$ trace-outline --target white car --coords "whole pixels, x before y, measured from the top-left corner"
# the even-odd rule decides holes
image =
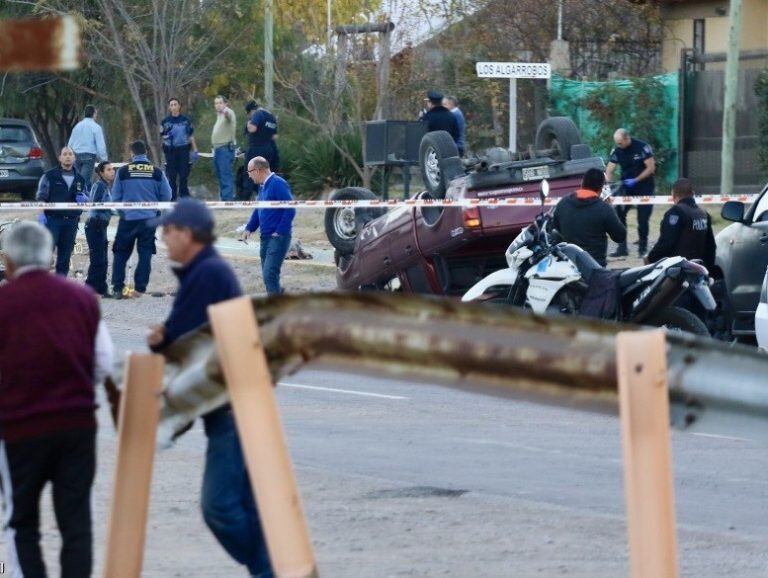
[[[767,269],[763,282],[758,305],[755,314],[755,331],[758,347],[760,350],[768,353],[768,271]]]

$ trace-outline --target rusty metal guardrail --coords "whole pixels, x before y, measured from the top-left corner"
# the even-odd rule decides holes
[[[374,373],[407,380],[422,381],[498,396],[531,399],[544,403],[613,412],[617,409],[616,332],[641,328],[575,318],[543,318],[524,311],[423,297],[383,294],[328,294],[252,299],[274,381],[309,364],[336,367],[351,373]],[[682,334],[667,334],[668,376],[674,426],[679,428],[768,439],[768,357],[753,349]],[[209,327],[182,338],[166,352],[166,384],[160,434],[161,443],[166,443],[198,416],[227,403],[227,395]]]

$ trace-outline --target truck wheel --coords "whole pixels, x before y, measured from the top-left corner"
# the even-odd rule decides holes
[[[333,207],[325,211],[325,232],[333,247],[338,251],[339,255],[348,255],[353,253],[357,236],[360,230],[369,222],[385,213],[386,209],[374,208]],[[376,195],[369,190],[361,187],[348,187],[338,190],[331,195],[331,200],[373,200],[377,199]]]
[[[647,318],[644,324],[659,327],[664,327],[671,331],[680,331],[702,336],[710,337],[710,335],[706,326],[696,315],[689,311],[680,307],[672,306],[661,310]]]
[[[446,131],[434,131],[425,134],[422,138],[420,146],[419,156],[421,173],[425,188],[435,199],[444,199],[448,184],[452,179],[463,173],[463,169],[457,147],[451,135]]]
[[[579,130],[571,119],[567,117],[552,117],[543,121],[539,126],[536,133],[535,146],[535,150],[553,149],[551,156],[556,160],[571,160],[571,146],[581,144],[581,138]]]

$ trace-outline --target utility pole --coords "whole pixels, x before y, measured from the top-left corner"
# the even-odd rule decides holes
[[[274,0],[265,0],[265,7],[264,54],[264,96],[268,110],[274,110],[274,65],[273,42],[274,10]]]
[[[725,73],[724,110],[722,130],[721,173],[721,181],[720,194],[732,194],[734,187],[734,163],[736,112],[736,103],[738,91],[739,53],[739,40],[741,29],[741,12],[742,0],[730,0],[730,23],[729,42]]]

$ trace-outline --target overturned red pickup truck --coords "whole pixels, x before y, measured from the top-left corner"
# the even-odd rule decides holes
[[[325,232],[335,249],[338,288],[348,290],[400,290],[408,292],[453,296],[460,296],[479,279],[505,266],[504,251],[521,229],[531,223],[540,210],[538,203],[528,206],[472,207],[400,207],[393,209],[343,207],[328,209],[325,216]],[[502,149],[491,149],[484,157],[462,160],[450,134],[442,131],[427,133],[422,139],[419,154],[420,168],[426,190],[412,197],[418,199],[501,199],[517,197],[538,197],[541,179],[548,179],[551,197],[562,197],[575,191],[579,187],[583,173],[590,168],[604,169],[604,160],[593,155],[588,145],[582,144],[577,127],[567,117],[551,117],[538,126],[535,146],[524,153],[515,153]],[[369,200],[377,198],[369,189],[351,187],[337,190],[331,198],[343,200]]]

